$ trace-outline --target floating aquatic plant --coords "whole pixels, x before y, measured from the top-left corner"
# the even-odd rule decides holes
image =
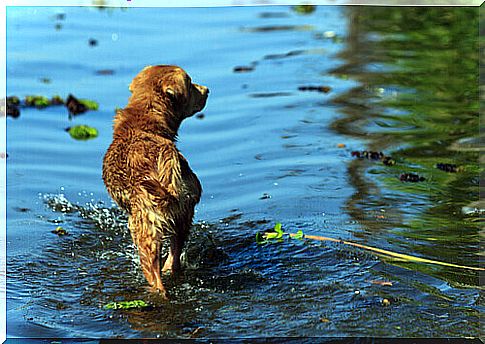
[[[79,99],[79,102],[85,106],[88,110],[98,110],[99,106],[99,104],[95,101],[94,101],[87,99]]]
[[[298,5],[292,6],[292,10],[297,13],[299,14],[303,14],[305,15],[313,13],[316,9],[316,6],[314,5],[304,4],[306,5]]]
[[[134,300],[132,301],[127,301],[113,302],[109,303],[104,306],[105,309],[115,309],[113,310],[120,309],[124,309],[141,308],[148,307],[148,305],[145,301],[141,300]]]
[[[399,261],[430,264],[469,270],[485,271],[485,268],[474,266],[469,266],[461,265],[428,259],[395,252],[357,243],[328,237],[313,235],[304,235],[300,229],[297,233],[285,233],[282,229],[281,223],[277,223],[274,228],[274,232],[256,233],[256,242],[261,245],[276,242],[283,242],[283,238],[285,235],[294,239],[308,239],[318,241],[328,241],[355,247],[371,252],[379,256],[387,258],[396,259],[396,257]]]
[[[64,101],[61,96],[57,95],[55,95],[51,98],[50,103],[52,105],[60,105],[64,104]]]
[[[86,99],[78,99],[71,94],[69,94],[66,100],[65,104],[68,109],[70,115],[76,115],[81,114],[89,110],[97,110],[99,106],[95,101],[93,101]]]
[[[449,173],[456,173],[458,170],[457,165],[453,164],[443,163],[437,163],[436,166],[436,168]]]
[[[274,228],[274,232],[270,232],[262,233],[258,232],[256,235],[256,240],[257,244],[263,245],[265,244],[277,242],[283,242],[284,235],[286,235],[290,238],[301,240],[305,237],[303,233],[300,229],[297,233],[285,233],[282,229],[282,224],[277,222]]]
[[[51,232],[58,235],[59,236],[63,236],[68,235],[68,233],[63,227],[59,226],[54,230],[52,231]]]
[[[25,97],[25,105],[28,106],[33,106],[39,108],[41,108],[46,107],[50,105],[50,101],[47,97],[43,96],[35,95],[30,95]]]
[[[86,140],[94,138],[98,136],[98,130],[95,128],[85,125],[77,125],[67,129],[71,137],[77,140]]]

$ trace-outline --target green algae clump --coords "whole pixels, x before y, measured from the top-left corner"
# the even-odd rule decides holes
[[[85,125],[78,125],[68,128],[67,130],[72,138],[76,139],[77,140],[87,140],[95,138],[98,136],[98,130],[95,128]]]

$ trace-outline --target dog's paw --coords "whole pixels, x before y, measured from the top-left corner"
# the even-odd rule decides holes
[[[146,287],[147,291],[151,293],[153,297],[158,298],[164,301],[168,301],[169,299],[167,291],[164,289],[157,288],[156,286],[148,286]]]

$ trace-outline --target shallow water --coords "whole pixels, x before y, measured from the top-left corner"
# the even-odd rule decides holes
[[[478,196],[478,152],[459,141],[476,138],[478,95],[469,85],[476,79],[475,31],[464,24],[463,17],[478,19],[474,9],[434,12],[388,9],[320,7],[311,15],[299,15],[287,7],[101,10],[88,8],[38,8],[9,8],[7,12],[7,95],[73,95],[98,101],[100,109],[69,119],[65,107],[22,108],[19,119],[7,118],[7,235],[8,279],[7,329],[9,337],[160,337],[349,336],[416,337],[479,336],[480,290],[477,273],[449,268],[392,261],[344,245],[295,240],[264,246],[257,245],[253,236],[281,222],[284,230],[345,239],[384,249],[462,265],[478,265],[479,216],[463,213]],[[204,119],[190,118],[181,126],[179,147],[202,182],[204,193],[196,213],[194,231],[184,259],[186,270],[177,280],[165,279],[172,299],[165,303],[148,294],[126,226],[126,217],[112,203],[101,180],[101,159],[111,140],[113,110],[126,104],[129,82],[146,64],[180,64],[195,80],[211,89]],[[100,130],[98,138],[88,141],[74,141],[63,129],[76,124],[88,124]],[[382,150],[397,161],[395,166],[350,157],[351,150]],[[102,307],[111,301],[145,299],[151,307],[138,310],[108,310]],[[422,183],[401,183],[398,175],[415,171],[427,179]],[[457,163],[463,170],[450,175],[433,167],[438,162]],[[300,86],[330,86],[328,93],[298,91]],[[60,224],[70,235],[59,237],[50,232]],[[232,72],[237,65],[255,68],[245,73]],[[334,31],[337,38],[324,38],[327,31]],[[113,70],[113,74],[99,75],[98,70]],[[88,44],[90,37],[99,41],[95,47]],[[454,69],[462,59],[470,62]]]

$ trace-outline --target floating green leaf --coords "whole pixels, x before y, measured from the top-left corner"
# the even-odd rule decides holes
[[[257,234],[256,232],[255,240],[256,238],[256,243],[262,245],[267,243],[267,241],[263,235],[262,233],[258,232]]]
[[[303,14],[305,15],[313,13],[316,9],[316,6],[314,5],[310,5],[306,4],[308,5],[298,5],[292,6],[292,10],[297,13],[299,14]]]
[[[15,105],[20,105],[20,99],[16,96],[9,96],[11,97],[7,97],[7,103],[9,103]]]
[[[143,308],[148,306],[148,305],[145,301],[141,300],[134,300],[132,301],[128,301],[112,302],[104,306],[105,309],[124,309],[139,308]]]
[[[277,239],[282,237],[278,234],[280,233],[269,232],[264,235],[264,237],[267,239]]]
[[[78,125],[73,127],[72,127],[67,130],[72,138],[76,139],[77,140],[86,140],[94,138],[98,136],[98,132],[96,128],[90,127],[86,125]]]
[[[59,226],[54,230],[52,231],[51,232],[58,235],[59,236],[69,235],[68,234],[68,233],[63,227]]]
[[[303,240],[304,236],[304,235],[302,231],[303,230],[298,230],[296,234],[292,235],[291,237],[298,240]]]
[[[46,107],[50,105],[50,102],[48,98],[43,96],[33,95],[29,95],[31,96],[26,96],[25,101],[25,105],[28,106],[34,106],[39,108]]]
[[[99,106],[100,105],[96,102],[91,100],[85,99],[79,99],[78,101],[85,106],[86,106],[87,109],[92,110],[98,110]]]
[[[274,228],[274,229],[276,233],[277,234],[275,238],[277,238],[278,239],[283,237],[284,232],[283,232],[281,223],[276,223],[275,227]]]
[[[50,103],[52,105],[59,105],[64,104],[64,101],[62,97],[58,95],[55,95],[51,98]]]

